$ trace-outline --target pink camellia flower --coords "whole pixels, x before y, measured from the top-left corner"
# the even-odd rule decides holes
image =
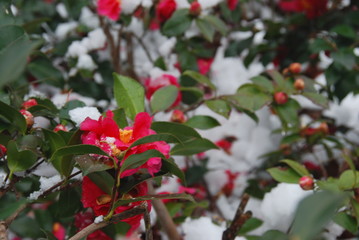
[[[30,99],[26,101],[22,104],[22,107],[25,109],[31,108],[30,107],[38,105],[38,101],[37,103],[36,99]]]
[[[169,19],[177,8],[177,5],[175,0],[161,0],[158,4],[156,8],[156,16],[158,19],[160,23],[162,23]]]
[[[209,71],[214,60],[213,58],[203,59],[205,58],[199,58],[198,60],[197,58],[197,63],[199,71],[201,74],[206,75]]]
[[[308,0],[292,0],[288,1],[284,0],[279,1],[279,6],[283,11],[292,12],[304,12],[309,20],[322,15],[327,11],[327,0],[314,0],[316,1]]]
[[[117,21],[120,15],[121,9],[121,0],[98,0],[97,5],[97,10],[98,14],[102,16],[106,16],[111,19],[115,21]]]
[[[75,220],[74,224],[77,229],[77,231],[80,231],[86,227],[93,223],[94,219],[94,214],[91,212],[85,212],[83,213],[79,213],[75,215]],[[86,239],[89,240],[100,240],[98,239],[105,240],[110,240],[112,239],[101,230],[98,230],[88,235]]]
[[[228,8],[232,11],[236,9],[238,2],[238,0],[227,0],[227,4]]]
[[[92,208],[96,216],[105,215],[109,212],[110,208],[111,200],[111,196],[106,193],[102,190],[86,176],[83,178],[82,191],[82,198],[81,200],[85,208]],[[133,198],[142,196],[146,195],[148,190],[146,182],[142,182],[123,196],[123,198]],[[128,223],[131,227],[127,234],[127,235],[131,235],[133,231],[134,231],[139,227],[143,214],[142,215],[138,215],[122,220],[124,222]],[[115,214],[123,212],[131,209],[141,204],[143,202],[134,202],[127,205],[118,206],[115,210]],[[148,211],[151,211],[151,206],[150,201],[147,201],[148,207]]]
[[[148,113],[143,112],[136,115],[133,127],[125,127],[123,130],[119,128],[113,118],[113,112],[107,110],[106,117],[101,116],[99,120],[95,120],[88,118],[80,124],[80,130],[84,131],[81,137],[83,144],[87,144],[99,146],[102,149],[109,154],[115,157],[123,157],[121,164],[132,154],[138,154],[146,151],[152,149],[159,151],[167,158],[169,157],[170,146],[166,143],[162,141],[153,142],[139,145],[129,149],[130,145],[140,138],[156,133],[150,129],[152,119]],[[135,173],[142,168],[147,169],[150,174],[152,175],[158,172],[162,165],[161,158],[155,157],[149,159],[146,163],[137,168],[127,170],[122,173],[121,177],[129,176]]]
[[[166,86],[173,85],[179,88],[180,86],[177,80],[177,78],[171,75],[167,74],[163,74],[163,75],[158,77],[154,79],[149,78],[145,79],[145,83],[144,84],[146,88],[146,97],[149,101],[156,90]],[[182,95],[179,91],[177,97],[171,107],[172,107],[178,106],[182,99]]]
[[[59,124],[55,126],[54,131],[54,132],[63,131],[67,132],[68,131],[67,127],[61,124]]]
[[[66,234],[66,229],[59,223],[57,222],[53,224],[52,234],[59,240],[65,240]]]

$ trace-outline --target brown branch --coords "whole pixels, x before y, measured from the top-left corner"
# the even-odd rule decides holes
[[[80,231],[68,240],[79,240],[86,237],[87,236],[95,231],[107,226],[110,224],[115,223],[128,218],[141,214],[143,214],[146,212],[146,208],[145,208],[141,206],[140,207],[136,207],[129,210],[112,216],[112,217],[109,221],[105,221],[98,223],[93,223]]]
[[[223,233],[222,238],[222,240],[234,240],[237,235],[237,233],[248,219],[251,218],[252,214],[250,211],[248,211],[244,213],[244,210],[247,204],[249,199],[249,195],[245,193],[242,198],[240,205],[239,205],[235,215],[231,224]]]
[[[137,75],[135,71],[134,62],[135,62],[134,57],[133,40],[132,36],[135,35],[131,33],[127,33],[125,39],[126,39],[127,61],[127,62],[129,66],[128,71],[128,75],[134,79],[138,81],[138,79]]]
[[[163,228],[169,239],[174,240],[181,240],[182,238],[178,232],[176,226],[173,221],[170,215],[169,214],[167,209],[162,201],[158,199],[153,199],[152,202],[154,208],[156,212],[161,225]],[[148,185],[148,193],[151,194],[155,194],[155,191],[153,187],[151,182],[149,180]]]
[[[0,221],[0,240],[8,240],[7,232],[7,228],[5,223],[4,221]]]
[[[153,240],[152,228],[151,227],[150,215],[149,215],[147,202],[145,202],[147,201],[143,202],[145,210],[144,216],[144,220],[146,232],[146,240]]]

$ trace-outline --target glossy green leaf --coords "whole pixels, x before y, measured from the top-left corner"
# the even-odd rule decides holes
[[[315,104],[316,104],[325,108],[328,108],[328,99],[322,95],[318,93],[312,92],[304,92],[301,94],[310,100]]]
[[[171,18],[167,20],[161,29],[162,33],[167,36],[177,36],[184,33],[190,26],[192,21],[189,15],[188,9],[180,9],[176,11],[175,11],[171,17]]]
[[[284,233],[277,230],[270,230],[266,232],[263,235],[256,239],[259,240],[289,240],[289,237]]]
[[[293,99],[289,99],[285,104],[273,106],[273,107],[276,111],[279,117],[286,127],[293,126],[298,126],[299,124],[298,112],[300,108],[300,106],[298,102]]]
[[[27,128],[25,119],[20,112],[8,105],[1,101],[0,102],[0,115],[4,117],[11,125],[23,133],[25,133],[25,132]],[[10,130],[12,129],[7,129]]]
[[[104,162],[93,157],[87,154],[85,155],[79,155],[74,157],[74,160],[78,163],[79,167],[81,170],[83,175],[85,176],[93,172],[98,172],[106,170],[113,168],[111,165],[108,165],[104,163]]]
[[[12,140],[8,142],[7,149],[7,162],[11,173],[22,171],[26,170],[36,163],[37,159],[37,158],[36,154],[32,151],[28,150],[19,151],[18,147],[15,141]]]
[[[251,81],[258,86],[262,87],[264,91],[266,91],[273,94],[274,90],[273,82],[269,80],[269,79],[265,77],[260,75],[261,76],[258,76],[251,78]]]
[[[339,187],[343,190],[347,190],[359,187],[359,171],[347,170],[342,173],[341,174],[339,178],[339,183],[338,181]]]
[[[158,157],[164,159],[165,159],[165,156],[160,152],[156,150],[152,149],[149,150],[142,153],[137,154],[133,154],[126,158],[121,166],[120,173],[124,172],[125,170],[132,169],[139,167],[145,163],[151,158]]]
[[[339,212],[334,218],[334,222],[341,226],[353,234],[355,234],[358,232],[357,223],[355,218],[349,215],[344,212]]]
[[[215,30],[213,26],[207,21],[203,19],[199,18],[198,17],[195,21],[198,28],[202,34],[205,39],[210,42],[213,42],[214,34],[215,34]]]
[[[294,93],[295,91],[294,87],[291,81],[285,79],[278,71],[274,70],[271,70],[267,71],[268,75],[272,78],[275,84],[275,87],[276,91],[282,91],[288,94]]]
[[[227,101],[223,100],[208,100],[204,103],[206,103],[207,107],[211,109],[214,112],[223,116],[228,119],[231,111],[231,108]]]
[[[303,176],[310,176],[310,174],[306,168],[302,165],[299,163],[292,160],[286,159],[281,161],[282,162],[283,162],[290,166],[292,169],[300,175]]]
[[[258,110],[272,101],[272,97],[257,86],[253,84],[245,84],[240,87],[235,95],[227,96],[226,96],[229,101],[233,104],[239,107],[250,111],[254,111]]]
[[[200,134],[194,129],[190,127],[183,124],[178,123],[166,122],[153,122],[151,126],[151,130],[152,129],[158,134],[163,133],[173,135],[179,139],[179,140],[184,141],[195,138],[201,138]]]
[[[149,135],[139,139],[132,144],[131,145],[129,148],[129,149],[136,146],[143,144],[148,143],[159,141],[164,141],[168,143],[181,143],[181,140],[175,136],[171,134],[165,133],[161,133],[159,134],[155,134]]]
[[[44,57],[40,58],[38,58],[28,64],[27,69],[38,81],[47,83],[58,86],[62,86],[63,84],[63,80],[62,82],[63,77],[61,72],[56,68],[52,64],[51,60]]]
[[[167,171],[176,176],[180,179],[183,185],[186,185],[186,180],[184,172],[179,168],[172,158],[168,159],[164,159],[162,162],[162,168],[166,171]]]
[[[227,31],[228,33],[228,28],[227,26],[221,19],[214,15],[205,15],[202,19],[210,24],[219,32],[223,35],[226,35]]]
[[[335,214],[338,208],[342,206],[343,202],[346,197],[342,194],[330,192],[322,191],[323,192],[318,192],[311,195],[302,200],[299,204],[295,215],[292,227],[290,232],[293,237],[296,237],[302,240],[312,240],[332,218]]]
[[[93,172],[87,175],[91,180],[93,182],[102,190],[106,193],[110,195],[112,194],[112,189],[114,185],[115,181],[113,177],[106,171],[103,171],[99,172]]]
[[[11,203],[7,204],[6,203],[6,207],[4,206],[1,207],[0,215],[0,219],[3,220],[4,220],[10,216],[23,205],[28,203],[26,198],[21,198]]]
[[[258,228],[259,227],[263,224],[263,221],[257,218],[253,217],[251,217],[245,222],[238,233],[238,235],[243,235]]]
[[[267,169],[267,170],[274,179],[279,182],[289,183],[293,183],[298,184],[301,176],[291,168],[287,168],[273,167],[275,168],[271,168]]]
[[[197,72],[189,70],[188,70],[184,72],[183,75],[188,76],[199,83],[203,84],[209,87],[214,90],[216,89],[216,86],[210,81],[208,77]]]
[[[188,156],[199,153],[204,152],[211,149],[218,149],[218,147],[212,142],[207,139],[201,138],[203,139],[195,139],[185,142],[181,145],[179,144],[173,147],[170,154],[173,155],[183,155]]]
[[[50,157],[58,148],[63,147],[67,144],[66,143],[65,141],[59,134],[47,129],[42,129],[43,135],[44,133],[46,147],[47,146],[48,146],[50,154]]]
[[[191,195],[183,193],[179,193],[181,194],[166,194],[148,195],[142,196],[129,199],[120,200],[116,201],[115,205],[116,207],[128,204],[134,202],[144,201],[148,200],[161,199],[177,199],[190,201],[195,202],[195,201]]]
[[[130,78],[113,73],[114,81],[114,94],[118,107],[126,109],[125,110],[126,115],[133,120],[138,112],[144,112],[144,89],[142,85],[136,81]]]
[[[196,115],[188,119],[188,120],[185,124],[191,127],[204,130],[206,129],[210,129],[221,125],[220,124],[215,118],[209,116],[201,115]]]
[[[114,119],[118,126],[123,129],[124,128],[129,125],[127,120],[126,117],[125,110],[122,108],[118,108],[120,109],[117,109],[113,111],[114,115]]]
[[[335,64],[337,64],[343,67],[349,71],[351,71],[355,65],[356,63],[354,52],[352,48],[342,48],[335,52],[332,52],[331,56],[333,59]]]
[[[357,37],[357,33],[356,32],[351,26],[345,24],[341,24],[333,27],[333,28],[329,31],[334,32],[342,36],[347,38],[354,39]]]
[[[154,93],[151,98],[150,105],[153,113],[163,111],[171,107],[176,100],[179,93],[178,87],[177,87],[173,85],[169,85],[161,88],[154,92]]]

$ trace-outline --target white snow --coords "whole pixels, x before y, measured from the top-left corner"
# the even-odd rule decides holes
[[[65,39],[69,33],[75,29],[78,25],[77,22],[71,21],[72,22],[61,23],[58,25],[55,31],[55,33],[56,37],[60,40]]]
[[[101,216],[97,216],[94,220],[95,225],[96,224],[100,223],[104,221],[104,216],[103,215],[99,215]]]
[[[65,3],[60,3],[56,5],[56,10],[61,17],[65,19],[68,18],[68,12],[65,5],[63,4]]]
[[[79,69],[86,69],[92,71],[96,69],[97,67],[97,66],[90,55],[86,54],[84,54],[79,56],[78,61],[76,67]]]
[[[55,175],[55,176],[47,178],[48,177],[40,177],[39,181],[40,183],[40,188],[39,190],[32,193],[30,195],[28,198],[30,200],[37,200],[40,195],[44,193],[44,192],[52,187],[61,181],[61,177],[59,175]]]
[[[75,122],[77,125],[78,126],[88,117],[92,119],[97,120],[99,119],[101,115],[97,108],[93,107],[78,107],[80,108],[76,108],[69,111],[69,113],[71,120]]]
[[[134,12],[134,10],[138,7],[141,2],[141,0],[122,0],[121,4],[122,12],[126,14],[130,14]]]
[[[202,9],[209,8],[216,6],[218,4],[224,0],[198,0],[198,1],[200,4],[202,8]]]

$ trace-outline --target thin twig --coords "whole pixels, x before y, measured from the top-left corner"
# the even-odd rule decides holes
[[[242,198],[240,205],[239,205],[233,220],[230,226],[224,231],[222,236],[222,240],[234,240],[237,235],[237,233],[241,228],[246,221],[252,216],[252,212],[248,211],[244,213],[244,210],[247,204],[249,199],[249,195],[245,193]]]
[[[142,40],[142,39],[135,34],[133,34],[133,35],[138,42],[140,44],[149,60],[152,63],[154,63],[154,61],[147,47]]]
[[[86,237],[87,236],[95,231],[107,226],[110,224],[119,222],[119,221],[135,216],[140,214],[144,214],[146,212],[146,208],[139,206],[118,214],[113,215],[111,219],[109,221],[105,221],[98,223],[93,223],[80,231],[68,240],[79,240]]]
[[[167,209],[162,201],[158,199],[153,199],[152,202],[154,208],[156,212],[161,225],[163,228],[169,239],[174,240],[181,240],[182,238],[178,232],[176,226],[173,221],[170,215],[169,214]],[[148,185],[148,193],[151,194],[155,194],[155,192],[151,182],[149,180]]]
[[[8,240],[7,229],[5,222],[6,221],[0,221],[0,240]]]
[[[145,210],[144,217],[145,226],[146,232],[146,240],[153,240],[152,228],[151,227],[150,214],[149,216],[147,201],[146,201],[144,202],[143,202]]]
[[[100,25],[103,30],[109,44],[110,51],[112,59],[113,69],[114,67],[115,72],[120,73],[120,69],[119,68],[120,64],[119,63],[120,61],[116,52],[116,47],[115,42],[110,30],[109,24],[105,22],[104,18],[101,16],[99,16]]]

